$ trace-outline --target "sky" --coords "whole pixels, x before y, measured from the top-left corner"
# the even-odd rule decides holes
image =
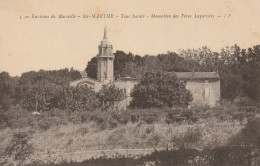
[[[242,48],[247,48],[260,44],[260,0],[231,0],[227,1],[213,0],[184,0],[180,1],[174,0],[94,0],[44,0],[0,0],[0,72],[5,71],[9,72],[11,76],[19,76],[25,72],[34,70],[37,71],[41,69],[47,70],[51,70],[67,68],[73,68],[79,70],[84,70],[88,61],[98,53],[98,46],[103,37],[104,26],[106,26],[109,39],[114,48],[114,52],[120,50],[143,56],[147,54],[151,55],[155,55],[169,51],[178,53],[180,49],[197,49],[207,45],[211,50],[220,52],[221,48],[237,44]],[[96,14],[114,14],[114,18],[82,18],[83,14],[87,15]],[[151,18],[152,14],[163,15],[161,14],[174,15],[179,15],[179,18]],[[81,17],[74,19],[61,19],[57,18],[59,14],[67,15],[74,14]],[[55,15],[56,18],[41,18],[37,19],[31,18],[32,14],[39,15]],[[121,18],[121,14],[130,15],[145,15],[145,18]],[[203,18],[205,19],[194,18],[195,13],[197,15],[214,15],[214,18]],[[193,18],[182,18],[181,15],[191,15]],[[29,18],[24,18],[24,16],[29,16]]]

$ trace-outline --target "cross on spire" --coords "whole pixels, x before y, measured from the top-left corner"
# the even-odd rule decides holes
[[[103,39],[107,39],[107,29],[105,25],[104,30],[104,35]]]

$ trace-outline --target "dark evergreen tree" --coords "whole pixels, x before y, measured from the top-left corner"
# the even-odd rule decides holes
[[[88,62],[88,64],[85,70],[87,74],[88,77],[95,79],[97,79],[97,59],[98,58],[94,57]]]

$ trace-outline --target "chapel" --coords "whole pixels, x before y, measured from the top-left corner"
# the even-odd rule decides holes
[[[124,90],[124,91],[128,97],[125,102],[126,105],[128,105],[131,99],[130,95],[135,85],[139,82],[137,79],[130,77],[126,77],[115,80],[114,75],[114,59],[115,57],[113,53],[113,46],[108,39],[107,33],[107,29],[104,27],[104,35],[98,47],[98,53],[96,56],[98,61],[97,70],[97,80],[92,78],[88,77],[86,73],[82,72],[82,78],[74,81],[70,82],[70,86],[77,86],[86,85],[91,88],[96,92],[97,92],[101,89],[103,85],[113,84],[117,87]],[[220,75],[216,72],[173,72],[176,74],[180,81],[182,81],[186,84],[186,88],[192,92],[194,100],[193,101],[194,104],[214,106],[218,104],[220,100]]]

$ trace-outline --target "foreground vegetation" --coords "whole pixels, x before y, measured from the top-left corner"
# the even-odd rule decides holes
[[[37,162],[33,163],[37,166],[41,166],[45,165],[50,166],[68,166],[72,165],[79,166],[84,166],[88,165],[93,166],[102,166],[106,165],[111,166],[137,166],[135,165],[142,166],[161,166],[188,165],[192,166],[197,165],[203,166],[210,165],[217,165],[215,166],[224,165],[230,166],[245,165],[258,165],[256,155],[257,151],[253,148],[249,147],[225,146],[227,147],[223,147],[211,149],[206,149],[202,151],[186,148],[181,148],[177,150],[172,150],[156,151],[149,155],[143,156],[139,158],[125,157],[119,156],[116,158],[110,159],[112,158],[101,157],[97,159],[92,159],[81,162],[72,162],[74,161],[68,162],[64,161],[58,164]]]
[[[195,106],[189,109],[179,108],[171,109],[167,108],[161,109],[142,109],[121,111],[119,110],[111,110],[95,112],[74,112],[63,110],[55,109],[49,112],[45,112],[39,115],[34,115],[27,111],[21,108],[12,108],[5,122],[6,127],[2,122],[2,128],[0,138],[0,155],[3,157],[2,162],[14,163],[16,162],[40,164],[53,165],[60,163],[71,165],[70,161],[76,161],[91,165],[94,163],[101,165],[105,163],[120,163],[124,162],[133,164],[149,162],[157,165],[179,161],[184,163],[194,159],[199,156],[208,154],[213,155],[232,152],[232,154],[237,155],[236,150],[242,153],[241,155],[251,154],[255,154],[259,148],[260,129],[259,128],[260,119],[258,118],[260,111],[258,104],[249,104],[248,98],[239,98],[237,103],[226,103],[214,108]],[[123,150],[126,149],[153,149],[148,153],[139,153]],[[171,160],[176,153],[182,155],[178,160]],[[161,151],[149,154],[158,148]],[[241,158],[241,156],[233,156],[235,158]],[[137,160],[134,156],[140,156]],[[167,155],[169,159],[162,156]],[[81,160],[92,159],[85,161]],[[242,149],[237,148],[241,146]]]

